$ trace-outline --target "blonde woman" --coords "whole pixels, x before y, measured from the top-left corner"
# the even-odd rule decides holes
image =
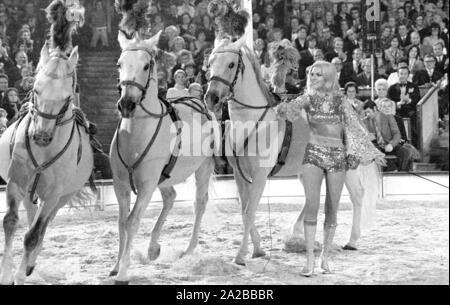
[[[292,102],[284,103],[279,106],[277,110],[279,117],[294,121],[301,116],[302,110],[306,111],[310,129],[310,140],[306,147],[303,163],[302,180],[306,195],[304,229],[307,253],[307,259],[306,266],[301,270],[301,275],[308,277],[314,273],[315,261],[314,252],[314,245],[320,201],[320,193],[322,181],[325,177],[326,184],[325,217],[323,240],[323,246],[320,258],[320,265],[324,273],[331,273],[328,262],[330,250],[337,226],[337,212],[347,170],[356,168],[360,164],[368,164],[375,160],[380,164],[384,164],[383,154],[379,152],[371,142],[365,129],[361,124],[358,116],[344,96],[340,93],[336,69],[333,64],[323,61],[319,61],[311,66],[308,75],[306,92]]]

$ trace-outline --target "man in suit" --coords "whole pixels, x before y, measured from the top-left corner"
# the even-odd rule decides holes
[[[398,28],[398,37],[399,45],[400,49],[405,50],[411,43],[410,37],[409,36],[408,29],[406,24],[400,24]]]
[[[433,47],[433,55],[435,56],[436,60],[436,69],[440,71],[442,73],[446,73],[448,69],[449,63],[449,59],[448,55],[444,55],[443,52],[444,46],[441,42],[437,42]]]
[[[327,26],[324,26],[324,27],[322,31],[322,37],[319,42],[318,46],[325,54],[333,50],[334,40],[334,38],[331,33],[331,29]]]
[[[357,75],[356,80],[357,86],[360,87],[369,87],[372,85],[371,76],[371,60],[369,59],[364,59],[362,62],[362,66],[363,72]],[[377,72],[374,75],[374,82],[380,78]]]
[[[349,28],[351,29],[347,30],[347,36],[344,41],[344,51],[348,54],[353,54],[353,52],[355,49],[359,49],[360,47],[358,40],[358,36],[353,29],[354,28]]]
[[[389,164],[385,171],[398,169],[400,171],[409,171],[413,160],[411,151],[401,145],[401,135],[394,117],[391,115],[386,115],[378,111],[376,104],[372,101],[369,101],[364,104],[363,108],[365,113],[365,117],[364,122],[372,138],[372,141],[377,148],[388,156],[391,155],[397,157],[396,168],[390,168]]]
[[[358,48],[353,50],[352,55],[352,60],[343,64],[343,70],[344,70],[346,74],[354,75],[354,79],[356,80],[356,76],[361,73],[363,72],[362,66],[361,65],[361,61],[363,57],[363,53],[361,49],[359,48]]]
[[[407,64],[403,63],[399,63],[398,72],[397,70],[399,82],[389,87],[388,92],[388,98],[395,102],[397,109],[397,115],[403,118],[409,118],[411,123],[411,133],[410,137],[413,145],[417,147],[418,136],[416,123],[417,121],[417,112],[416,107],[420,99],[420,91],[418,86],[412,82],[408,82],[409,72],[410,74]]]
[[[339,57],[335,57],[331,62],[336,68],[340,87],[344,88],[346,83],[351,82],[355,82],[356,78],[356,75],[351,73],[349,75],[348,71],[343,70],[343,65],[342,61]]]
[[[439,70],[435,68],[436,62],[436,60],[434,56],[430,54],[426,54],[424,58],[425,68],[424,70],[420,70],[415,73],[413,77],[413,83],[417,84],[418,86],[436,84],[443,76],[443,75]]]

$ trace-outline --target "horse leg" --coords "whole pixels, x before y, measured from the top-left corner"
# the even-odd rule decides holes
[[[183,256],[192,254],[198,243],[201,228],[201,224],[202,218],[205,212],[207,203],[209,199],[209,183],[211,175],[214,169],[214,160],[211,158],[206,159],[195,173],[196,185],[196,197],[194,205],[195,205],[195,221],[190,243],[187,249],[183,254]]]
[[[259,201],[264,190],[266,179],[265,175],[259,176],[255,176],[251,185],[250,185],[243,179],[237,174],[235,176],[239,189],[242,190],[243,194],[246,194],[247,201],[242,200],[242,214],[244,225],[244,231],[243,238],[240,249],[235,259],[235,263],[239,265],[245,265],[245,257],[248,251],[248,244],[249,238],[251,231],[254,226],[255,216]],[[255,238],[254,242],[254,254],[262,252],[258,238]],[[257,231],[255,227],[253,232]],[[254,234],[253,238],[254,237],[258,237]]]
[[[120,260],[123,254],[124,247],[126,238],[126,224],[128,215],[130,211],[130,203],[131,199],[130,195],[130,190],[126,189],[128,188],[122,184],[114,183],[114,190],[118,201],[119,209],[119,218],[118,222],[119,236],[119,251],[117,261],[113,269],[110,273],[110,276],[116,276],[118,273]]]
[[[134,206],[126,221],[126,235],[123,252],[119,262],[119,267],[117,276],[115,282],[118,285],[127,285],[129,282],[128,271],[130,263],[130,254],[133,240],[137,232],[142,218],[154,192],[157,186],[159,174],[149,173],[147,177],[151,177],[153,179],[142,183],[137,183],[138,195]]]
[[[250,230],[250,234],[254,248],[252,258],[257,258],[266,256],[265,251],[261,247],[261,240],[260,235],[256,227],[255,222],[255,217],[256,211],[262,196],[266,183],[266,179],[255,179],[254,183],[255,185],[254,187],[255,191],[249,193],[250,197],[249,198],[250,206],[252,215],[250,215],[250,222],[251,226]],[[261,176],[264,177],[266,176]]]
[[[161,230],[166,220],[169,213],[173,207],[174,202],[177,195],[175,189],[171,186],[172,187],[160,188],[163,201],[163,208],[153,229],[150,243],[148,251],[148,258],[152,261],[156,260],[160,256],[161,247],[158,242],[161,232]]]
[[[26,274],[30,272],[34,268],[32,258],[36,259],[37,254],[33,256],[33,252],[35,251],[39,252],[39,250],[42,245],[43,239],[48,225],[54,215],[57,211],[58,204],[60,201],[61,197],[56,196],[57,199],[49,200],[43,200],[36,219],[28,231],[25,235],[24,244],[24,252],[21,264],[15,275],[15,284],[21,285],[25,283]]]
[[[43,246],[43,240],[44,236],[42,235],[39,240],[37,245],[35,249],[31,252],[30,257],[28,264],[26,268],[26,276],[30,276],[33,272],[35,268],[37,258],[41,251]],[[49,223],[55,218],[57,213],[57,212],[76,194],[74,193],[61,197],[56,207],[51,213],[49,217]],[[30,204],[34,205],[29,209],[31,210],[29,214],[30,215],[36,215],[37,209],[36,205],[32,203]],[[33,221],[32,221],[29,227],[31,228]],[[27,212],[29,211],[27,207]],[[34,220],[35,216],[33,216]]]
[[[356,250],[356,244],[360,237],[361,233],[361,220],[362,208],[364,193],[364,188],[357,174],[356,170],[350,170],[346,172],[345,184],[349,193],[353,208],[353,213],[352,228],[350,238],[348,243],[344,247],[345,250]]]
[[[23,204],[25,208],[27,213],[28,227],[30,228],[35,218],[36,214],[38,210],[38,206],[32,202],[26,195],[23,201]]]
[[[14,265],[13,258],[13,241],[16,230],[19,217],[18,211],[21,199],[24,197],[20,190],[19,186],[15,183],[10,181],[7,186],[6,191],[7,211],[4,217],[3,222],[3,226],[5,234],[5,244],[2,262],[1,267],[1,285],[8,285],[14,283],[13,272]]]

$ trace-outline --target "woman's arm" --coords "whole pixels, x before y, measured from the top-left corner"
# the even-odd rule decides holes
[[[285,101],[280,104],[277,108],[277,113],[279,118],[286,119],[292,122],[299,118],[301,116],[302,110],[308,108],[310,104],[310,96],[307,94],[302,94],[294,100],[292,101]]]

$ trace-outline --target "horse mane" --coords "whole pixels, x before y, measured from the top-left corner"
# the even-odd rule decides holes
[[[262,76],[260,65],[260,64],[254,53],[249,47],[245,46],[243,48],[245,54],[249,60],[254,71],[257,82],[263,94],[267,101],[270,106],[276,106],[276,102],[271,94],[269,89]]]
[[[67,9],[63,0],[53,0],[50,4],[45,10],[48,20],[51,24],[50,33],[50,41],[51,47],[55,49],[58,48],[63,52],[68,52],[72,47],[72,35],[76,28],[77,24],[73,22],[69,22],[66,17]]]

